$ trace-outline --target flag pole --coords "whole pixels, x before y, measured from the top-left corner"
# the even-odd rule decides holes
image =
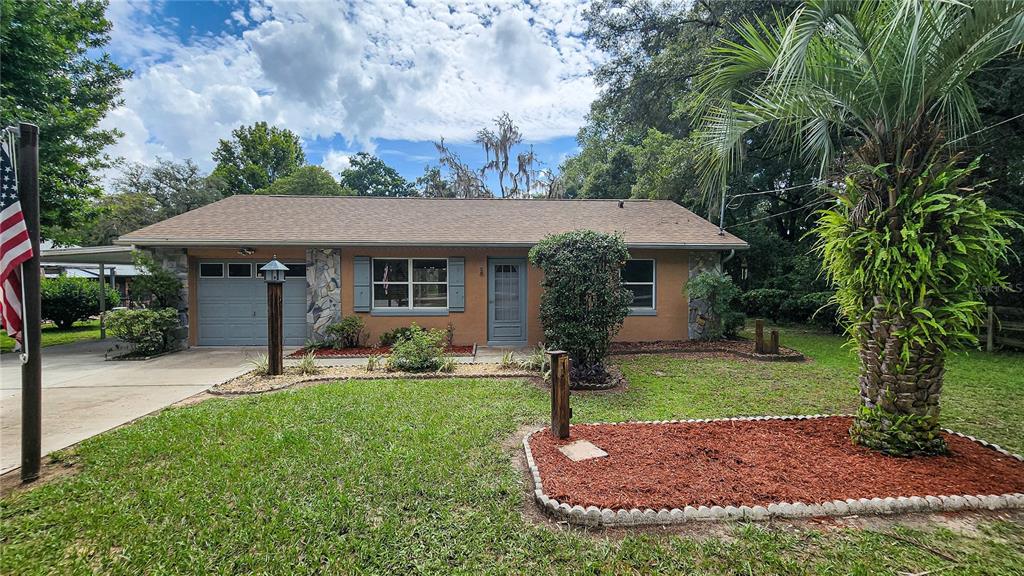
[[[41,454],[41,392],[42,384],[41,351],[40,250],[39,243],[40,215],[38,181],[38,127],[32,124],[19,123],[18,188],[22,212],[32,245],[32,257],[23,263],[22,268],[24,314],[23,321],[23,338],[26,357],[22,365],[22,412],[21,479],[23,483],[34,481],[39,477]]]

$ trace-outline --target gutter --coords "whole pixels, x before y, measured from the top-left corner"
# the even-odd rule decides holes
[[[229,240],[185,240],[166,238],[127,238],[114,240],[116,245],[184,247],[228,247],[251,246],[275,246],[329,248],[360,247],[446,247],[469,248],[532,248],[537,242],[483,243],[463,242],[352,242],[288,240],[280,241],[227,239]],[[749,249],[749,244],[744,243],[686,244],[644,243],[627,243],[628,248],[645,249],[732,250],[732,251]]]

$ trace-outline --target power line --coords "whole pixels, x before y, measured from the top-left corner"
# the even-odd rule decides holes
[[[797,211],[803,210],[829,202],[832,198],[828,197],[822,197],[805,205],[793,209],[759,218],[731,225],[730,228],[741,226],[748,224],[770,219]]]

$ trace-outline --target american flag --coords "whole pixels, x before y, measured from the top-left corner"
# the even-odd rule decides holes
[[[13,140],[3,137],[0,141],[0,283],[2,290],[0,301],[0,324],[19,344],[23,344],[21,264],[32,257],[33,253],[31,242],[22,212],[17,187],[17,180],[13,160]]]

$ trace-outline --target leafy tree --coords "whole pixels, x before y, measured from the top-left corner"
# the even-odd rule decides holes
[[[320,166],[307,165],[298,168],[289,174],[276,180],[267,187],[256,191],[256,194],[271,195],[299,195],[322,196],[340,196],[353,195],[353,191],[341,185],[327,170]]]
[[[379,158],[364,152],[360,152],[350,157],[350,166],[340,173],[340,181],[343,186],[362,196],[380,196],[403,197],[416,195],[414,186],[395,170]]]
[[[981,120],[969,77],[1002,54],[1021,45],[1024,3],[810,0],[788,20],[747,22],[740,27],[741,41],[721,44],[714,64],[699,79],[703,111],[700,138],[702,180],[709,191],[721,190],[730,172],[739,166],[751,131],[766,130],[772,143],[787,143],[825,179],[837,177],[844,182],[829,189],[837,201],[819,211],[817,248],[860,353],[862,407],[850,431],[855,442],[891,453],[907,455],[945,451],[945,444],[939,432],[939,405],[947,349],[973,343],[983,307],[977,287],[1004,283],[997,267],[1010,241],[1001,232],[1015,225],[1007,214],[991,208],[968,182],[978,162],[961,168],[956,150],[973,132]]]
[[[80,241],[88,245],[107,245],[121,235],[159,221],[200,207],[222,198],[219,182],[214,178],[202,175],[196,164],[188,159],[181,162],[158,159],[151,165],[139,163],[128,164],[113,184],[113,193],[101,196],[93,205],[91,221],[81,228]]]
[[[429,166],[425,166],[423,175],[419,177],[415,180],[414,185],[420,195],[424,197],[433,198],[444,198],[455,197],[455,190],[451,183],[442,176],[440,168]]]
[[[99,123],[110,110],[120,104],[121,83],[132,74],[114,64],[102,48],[108,43],[111,24],[105,17],[106,0],[37,0],[33,1],[1,0],[0,5],[0,43],[3,55],[3,71],[0,77],[0,125],[7,126],[22,121],[38,124],[40,131],[39,154],[40,219],[43,236],[61,242],[69,241],[68,235],[85,219],[90,200],[101,193],[95,173],[110,164],[103,150],[121,135],[117,130],[99,129]]]
[[[146,301],[151,308],[177,308],[182,301],[183,293],[182,281],[172,272],[163,267],[148,253],[137,250],[134,254],[134,263],[143,273],[135,277],[132,285],[132,289],[138,299]]]
[[[61,329],[69,329],[76,322],[100,313],[99,303],[101,288],[99,280],[81,277],[60,276],[53,278],[44,278],[40,284],[41,307],[42,317],[53,322]],[[120,304],[120,297],[116,290],[104,284],[102,291],[106,300],[104,307],[108,310]]]
[[[633,296],[621,283],[621,268],[630,256],[622,237],[588,230],[579,230],[546,237],[530,250],[529,261],[544,272],[540,312],[546,344],[550,349],[562,349],[568,352],[572,361],[571,382],[578,386],[589,383],[599,385],[607,382],[607,374],[603,363],[612,340],[628,313]]]
[[[306,160],[300,138],[290,130],[270,126],[265,122],[258,122],[251,126],[241,126],[233,131],[231,140],[220,140],[217,148],[213,153],[213,158],[217,165],[212,174],[222,180],[225,186],[224,195],[249,194],[271,185],[277,179],[287,175],[304,164]]]

